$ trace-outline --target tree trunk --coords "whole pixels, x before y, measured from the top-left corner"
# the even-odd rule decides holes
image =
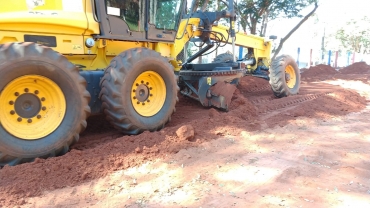
[[[285,41],[298,29],[299,29],[300,26],[317,10],[318,6],[318,5],[316,2],[315,5],[314,9],[301,20],[287,35],[283,38],[281,40],[278,47],[275,52],[272,58],[272,60],[274,60],[281,50]]]
[[[254,35],[256,35],[257,25],[257,20],[253,18],[250,18],[251,27],[250,28],[250,33]]]
[[[268,20],[268,14],[269,14],[267,10],[263,13],[262,17],[262,21],[261,25],[260,34],[261,37],[265,37],[266,33],[266,31]]]
[[[260,30],[260,36],[263,37],[265,37],[263,35],[264,25],[265,27],[266,16],[264,13],[263,16]]]
[[[247,24],[244,19],[241,18],[241,19],[240,23],[244,32],[247,32]]]
[[[269,21],[268,17],[269,13],[269,11],[266,11],[265,16],[264,26],[263,29],[262,33],[262,37],[265,37],[266,35],[267,26]]]

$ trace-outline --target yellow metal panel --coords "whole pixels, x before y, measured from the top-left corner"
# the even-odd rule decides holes
[[[105,49],[107,57],[108,56],[114,56],[118,55],[122,52],[128,49],[140,47],[145,47],[145,43],[143,42],[132,42],[120,41],[106,40],[106,45]]]
[[[81,69],[85,70],[89,70],[104,69],[108,66],[110,62],[114,57],[115,56],[110,56],[106,57],[104,53],[104,49],[99,49],[99,52],[96,54],[84,55],[80,55],[72,54],[74,55],[64,54],[64,55],[68,60],[74,64],[76,64],[86,67]]]
[[[85,32],[85,35],[100,34],[99,23],[97,22],[96,21],[94,17],[94,12],[96,11],[93,11],[92,4],[89,2],[93,2],[91,0],[87,0],[85,9],[86,15],[86,16],[88,24],[88,28]]]
[[[261,59],[266,60],[270,59],[271,47],[271,42],[267,41],[262,37],[241,33],[236,33],[236,46],[241,46],[247,48],[253,48],[255,57],[257,60]],[[177,34],[177,38],[175,42],[174,46],[171,46],[171,57],[175,58],[185,46],[186,42],[188,42],[190,38],[199,36],[202,33],[197,29],[200,22],[200,18],[190,18],[189,21],[187,19],[183,19],[180,24],[179,29]],[[228,33],[229,27],[221,26],[215,26],[211,29],[214,31],[223,34],[226,38],[230,35]],[[231,43],[231,39],[229,39],[228,43]],[[211,38],[215,38],[212,35]],[[185,29],[185,34],[184,32]]]
[[[82,35],[87,28],[87,21],[86,17],[84,13],[66,12],[61,12],[56,15],[49,13],[41,14],[37,14],[25,12],[16,12],[12,13],[0,13],[0,31],[16,31],[33,32],[46,33],[69,34],[77,34]]]
[[[72,35],[56,35],[57,47],[51,47],[55,50],[63,54],[84,54],[84,47],[83,38],[82,36]],[[1,44],[9,42],[24,42],[24,33],[18,32],[0,32],[0,44]],[[26,33],[29,35],[49,35],[51,34],[30,33]]]
[[[12,1],[6,0],[0,0],[0,5],[1,5],[0,9],[0,13],[7,12],[35,10],[61,10],[62,8],[62,0],[54,0],[34,1],[38,3],[40,3],[44,2],[38,6],[30,5],[30,3],[33,3],[33,1],[28,1],[30,6],[28,6],[26,0],[10,0]],[[29,9],[29,8],[31,8],[33,9]],[[33,7],[28,7],[31,6]]]
[[[262,37],[248,34],[248,35],[241,33],[236,33],[236,38],[235,45],[240,46],[253,48],[265,50],[264,49],[267,47],[263,44],[265,43],[265,39]],[[222,26],[216,26],[212,28],[213,31],[222,33],[226,38],[228,37],[228,33],[226,32],[230,29],[228,27]],[[231,43],[231,37],[228,42],[229,43]]]
[[[17,38],[17,37],[10,36],[2,35],[0,32],[0,44],[12,42],[20,42]]]
[[[170,57],[171,55],[171,48],[173,44],[165,43],[156,43],[155,50],[156,51],[160,53],[161,53],[162,56],[166,57]]]
[[[190,18],[189,21],[186,19],[181,20],[177,34],[175,41],[175,43],[172,47],[171,45],[171,57],[176,58],[176,57],[181,51],[184,47],[187,42],[188,42],[190,38],[201,35],[200,34],[199,30],[193,31],[193,27],[197,29],[200,22],[200,19],[198,18]],[[185,34],[184,32],[185,29]]]

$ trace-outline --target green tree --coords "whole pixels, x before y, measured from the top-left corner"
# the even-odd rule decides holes
[[[370,19],[367,17],[365,17],[360,20],[351,20],[346,23],[346,26],[342,27],[337,30],[335,34],[335,38],[340,41],[341,45],[344,50],[349,51],[360,53],[370,53],[370,27],[367,26]]]
[[[282,38],[277,48],[274,49],[274,54],[272,58],[274,59],[281,49],[285,41],[312,15],[313,15],[318,7],[318,0],[234,0],[234,7],[238,17],[237,21],[241,26],[244,32],[265,37],[269,21],[278,18],[292,18],[297,17],[303,19],[289,31],[286,36]],[[198,9],[206,9],[211,10],[215,8],[218,10],[227,9],[228,4],[228,0],[199,0],[196,4]],[[314,7],[312,11],[305,15],[300,14],[302,10],[314,4]],[[196,8],[192,11],[198,10]]]
[[[179,10],[181,6],[181,1],[179,0],[170,0],[172,1],[166,0],[158,0],[157,2],[156,21],[156,27],[160,28],[169,29],[175,29],[175,24],[179,16]]]
[[[299,13],[305,8],[318,2],[316,0],[241,0],[235,3],[235,7],[240,19],[240,23],[242,27],[245,32],[249,32],[256,35],[265,36],[268,21],[280,17],[285,18],[289,18],[298,17],[302,19],[303,15]]]

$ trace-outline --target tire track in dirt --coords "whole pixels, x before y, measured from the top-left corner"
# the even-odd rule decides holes
[[[248,90],[244,91],[244,93],[253,93],[266,90],[269,89],[271,89],[271,87],[268,83],[267,85],[255,88],[252,88]]]
[[[264,105],[267,101],[260,103],[262,102],[257,101],[256,107],[260,108],[259,109],[258,113],[261,114],[263,114],[270,113],[270,112],[297,105],[301,103],[302,103],[314,100],[320,97],[325,96],[334,92],[325,92],[327,93],[311,94],[304,95],[298,96],[294,96],[297,98],[289,99],[289,100],[282,98],[278,99],[277,102],[270,102],[269,104],[265,105]],[[268,101],[276,101],[273,99]]]
[[[34,162],[13,167],[7,166],[0,170],[0,206],[8,206],[21,205],[25,198],[41,195],[46,191],[58,189],[68,186],[74,187],[86,182],[95,180],[106,176],[116,171],[140,165],[145,162],[167,157],[167,155],[174,154],[180,150],[198,146],[203,142],[216,139],[223,135],[239,136],[242,131],[250,132],[278,125],[283,126],[300,116],[304,117],[327,118],[344,115],[362,110],[366,102],[364,98],[355,93],[334,85],[309,83],[303,84],[299,95],[282,98],[275,98],[266,80],[250,77],[243,77],[240,83],[239,94],[235,93],[234,108],[229,112],[222,112],[213,108],[209,109],[201,106],[198,102],[187,99],[180,98],[180,102],[176,107],[177,111],[173,116],[172,121],[162,130],[158,132],[147,132],[134,136],[125,136],[110,126],[108,122],[102,117],[91,118],[88,122],[88,129],[81,136],[81,140],[74,146],[70,152],[63,156],[45,160],[39,159]],[[175,131],[184,124],[194,127],[195,135],[192,141],[180,140]],[[331,92],[336,96],[328,96]],[[267,110],[263,114],[262,110]]]

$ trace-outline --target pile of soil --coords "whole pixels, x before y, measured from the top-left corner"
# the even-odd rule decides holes
[[[131,136],[124,135],[112,128],[102,116],[93,117],[89,118],[87,130],[82,134],[79,142],[73,146],[71,151],[63,156],[46,159],[37,159],[33,162],[12,167],[6,166],[0,170],[0,206],[10,206],[26,204],[25,198],[35,196],[42,195],[44,191],[48,191],[68,187],[72,187],[107,176],[117,170],[121,170],[140,165],[149,161],[166,158],[168,154],[175,154],[181,150],[199,146],[204,142],[214,140],[223,136],[239,136],[242,131],[252,132],[275,125],[284,126],[299,116],[308,117],[319,116],[325,114],[325,117],[341,115],[362,110],[365,106],[366,100],[357,93],[350,92],[339,87],[327,84],[325,86],[308,84],[303,84],[299,95],[281,98],[274,97],[268,81],[253,77],[243,77],[232,98],[229,112],[225,112],[212,108],[204,108],[199,102],[179,95],[180,101],[176,106],[176,113],[172,116],[172,120],[163,130],[156,132],[145,132],[139,135]],[[322,73],[333,74],[335,69],[324,65],[310,68],[306,76],[322,75]]]
[[[370,73],[370,66],[364,62],[357,62],[344,68],[339,71],[342,74],[366,74]]]
[[[241,93],[250,92],[255,92],[260,91],[264,89],[270,88],[270,85],[268,81],[264,79],[260,78],[256,78],[251,76],[247,76],[242,78],[241,78],[239,82],[238,89],[239,89]]]
[[[301,74],[301,79],[304,81],[317,81],[329,79],[333,78],[333,74],[334,75],[340,72],[336,71],[333,67],[327,65],[322,64],[315,66],[311,66],[308,70],[304,70]]]

